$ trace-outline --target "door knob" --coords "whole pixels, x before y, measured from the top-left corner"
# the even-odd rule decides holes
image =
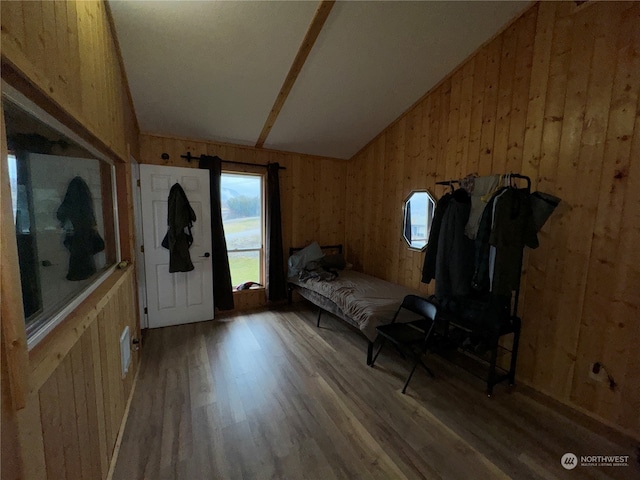
[[[204,258],[208,258],[210,257],[210,253],[208,252],[207,252],[203,255],[199,257]]]

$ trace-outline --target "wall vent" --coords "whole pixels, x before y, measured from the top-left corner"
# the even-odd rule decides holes
[[[120,338],[121,363],[122,371],[122,378],[126,377],[131,361],[131,347],[130,330],[128,325],[123,331]]]

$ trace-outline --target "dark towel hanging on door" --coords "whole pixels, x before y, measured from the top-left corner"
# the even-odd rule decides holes
[[[196,215],[190,204],[184,191],[180,184],[176,183],[171,188],[168,199],[168,231],[162,242],[163,247],[169,249],[170,256],[169,269],[169,273],[180,272],[186,272],[194,270],[194,267],[190,257],[189,249],[193,242],[193,237],[191,231],[193,224],[196,220]]]

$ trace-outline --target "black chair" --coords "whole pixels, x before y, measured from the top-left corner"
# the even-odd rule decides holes
[[[429,374],[433,377],[431,370],[423,363],[422,358],[430,343],[435,328],[438,308],[427,299],[414,295],[407,295],[393,317],[391,323],[377,327],[378,334],[381,339],[381,343],[371,363],[372,368],[380,352],[387,341],[391,341],[403,357],[412,357],[414,362],[411,370],[402,390],[403,395],[418,364],[422,365]],[[404,323],[395,323],[403,309],[419,317],[417,320]]]

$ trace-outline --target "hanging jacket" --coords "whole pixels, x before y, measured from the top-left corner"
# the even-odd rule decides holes
[[[538,248],[537,230],[532,211],[529,190],[509,188],[500,196],[496,200],[492,231],[488,242],[496,248],[496,253],[492,289],[493,294],[510,295],[512,291],[518,288],[520,281],[523,251],[523,247]]]
[[[423,266],[421,283],[428,283],[435,278],[436,266],[436,260],[438,249],[438,243],[441,225],[445,212],[452,197],[452,194],[448,193],[439,198],[436,206],[427,244]]]
[[[501,187],[495,192],[485,207],[480,221],[475,242],[475,250],[474,273],[472,280],[472,285],[475,291],[487,293],[491,291],[490,268],[490,245],[489,241],[493,224],[493,215],[495,200],[505,191],[505,187]]]
[[[530,195],[526,189],[518,189],[507,187],[497,191],[487,205],[484,210],[476,241],[475,273],[473,279],[473,286],[475,290],[482,292],[492,292],[499,295],[510,295],[512,291],[518,288],[521,274],[521,266],[524,247],[536,248],[538,244],[536,228],[531,206]],[[492,267],[490,251],[494,249],[494,259]]]
[[[471,202],[468,193],[462,189],[458,189],[452,194],[452,198],[443,217],[439,234],[438,249],[436,259],[435,281],[436,279],[435,292],[436,297],[444,304],[452,297],[465,295],[470,292],[473,269],[474,242],[463,234],[469,217]]]
[[[69,230],[64,239],[64,245],[70,252],[68,272],[66,279],[72,281],[79,281],[84,280],[96,273],[96,267],[93,255],[105,249],[104,241],[98,232],[91,193],[87,184],[81,176],[76,176],[69,184],[63,201],[57,211],[56,216],[64,227],[68,221],[73,228]]]
[[[194,267],[190,257],[189,249],[193,242],[193,238],[191,231],[193,224],[196,220],[196,216],[180,184],[176,183],[171,188],[168,199],[168,231],[162,242],[162,246],[169,249],[170,256],[169,269],[169,273],[193,271]]]
[[[483,212],[486,205],[486,201],[490,199],[484,200],[485,196],[490,192],[495,191],[499,183],[500,177],[499,175],[490,175],[492,176],[477,177],[474,181],[474,189],[471,195],[471,209],[468,222],[465,228],[465,233],[470,239],[475,240]]]

